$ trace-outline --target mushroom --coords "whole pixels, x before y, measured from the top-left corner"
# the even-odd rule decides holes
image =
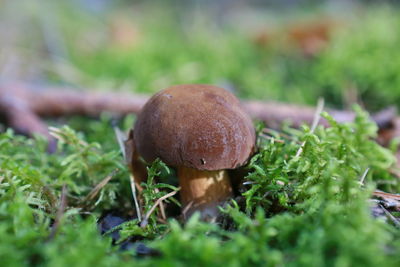
[[[245,164],[254,150],[255,144],[255,130],[251,119],[243,110],[238,99],[231,93],[221,88],[210,85],[176,85],[163,90],[152,96],[143,108],[137,118],[134,128],[134,145],[140,155],[145,161],[150,162],[159,158],[168,165],[176,168],[180,186],[180,195],[182,207],[187,207],[187,215],[189,216],[196,211],[200,211],[203,220],[210,220],[218,216],[218,206],[233,196],[232,189],[226,169],[234,169]]]

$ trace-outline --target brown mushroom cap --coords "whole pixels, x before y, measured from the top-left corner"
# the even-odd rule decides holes
[[[134,138],[138,152],[146,161],[151,162],[158,157],[167,164],[175,167],[183,166],[200,170],[216,170],[237,168],[245,163],[253,151],[255,144],[255,131],[251,119],[242,109],[238,99],[232,94],[224,89],[209,85],[177,85],[163,90],[154,95],[146,104],[137,118],[134,129]]]

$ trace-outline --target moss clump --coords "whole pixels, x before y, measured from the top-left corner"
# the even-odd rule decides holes
[[[252,265],[261,266],[399,266],[400,236],[395,226],[371,215],[371,192],[379,179],[390,179],[392,184],[382,189],[394,192],[399,189],[399,182],[390,176],[387,170],[394,161],[393,155],[372,140],[376,133],[376,126],[369,122],[365,113],[358,111],[358,116],[354,123],[343,125],[335,123],[328,115],[324,115],[333,126],[325,129],[320,126],[313,134],[306,126],[302,130],[286,129],[289,138],[285,139],[278,135],[271,139],[260,140],[260,150],[249,163],[248,184],[243,193],[245,206],[234,202],[224,210],[229,221],[228,226],[204,223],[195,216],[184,226],[174,220],[164,225],[151,218],[147,227],[141,229],[134,220],[120,226],[122,239],[142,240],[147,246],[159,251],[161,255],[142,258],[135,257],[135,242],[130,250],[124,251],[113,245],[107,234],[101,237],[97,229],[97,222],[102,214],[113,208],[129,215],[129,211],[134,209],[131,203],[127,172],[117,151],[104,152],[99,144],[85,142],[81,135],[66,127],[54,131],[60,136],[59,152],[54,155],[46,154],[43,139],[32,140],[14,135],[9,131],[0,135],[0,238],[0,257],[7,266],[47,265],[68,266],[72,265],[87,266],[98,265],[179,266],[215,266],[219,265],[234,266]],[[158,187],[163,195],[175,188],[160,184],[155,184],[154,179],[166,167],[158,160],[151,168],[150,180],[147,186],[146,209],[161,195],[153,190]],[[90,206],[82,209],[81,202],[95,185],[116,168],[120,169],[118,173],[101,191]],[[53,238],[49,237],[53,227],[63,183],[67,185],[69,203]],[[368,167],[369,171],[364,186],[359,183],[360,178]],[[300,145],[299,141],[306,141],[304,149],[300,156],[295,157]],[[96,122],[99,129],[108,125]],[[163,171],[163,176],[168,178],[169,174]]]

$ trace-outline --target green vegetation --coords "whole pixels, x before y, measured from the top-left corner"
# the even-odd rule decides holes
[[[109,238],[98,233],[96,222],[103,211],[111,210],[134,209],[130,196],[127,171],[117,149],[107,153],[97,143],[88,143],[68,127],[53,130],[60,137],[59,152],[54,155],[46,155],[43,140],[39,139],[31,140],[14,135],[9,131],[0,136],[1,161],[0,212],[1,260],[8,266],[32,265],[65,266],[72,264],[79,266],[125,264],[176,266],[192,265],[197,266],[212,265],[240,266],[250,264],[265,266],[287,265],[316,266],[328,265],[337,266],[395,266],[399,264],[400,238],[398,230],[389,223],[372,217],[368,199],[378,179],[390,179],[394,182],[387,170],[395,161],[390,152],[370,140],[376,133],[376,126],[369,122],[366,114],[360,112],[354,124],[340,125],[332,121],[333,127],[326,129],[320,127],[312,134],[307,127],[302,130],[287,129],[292,139],[284,139],[278,135],[274,139],[261,140],[260,152],[251,159],[247,180],[252,184],[243,193],[246,204],[242,208],[234,202],[225,210],[227,222],[221,225],[200,222],[196,215],[183,227],[175,219],[164,225],[153,220],[144,228],[139,228],[136,220],[122,224],[121,238],[143,239],[147,246],[160,250],[161,256],[136,258],[134,250],[122,252],[112,245]],[[54,238],[50,239],[51,225],[55,218],[62,184],[67,184],[69,204]],[[154,178],[166,167],[157,161],[151,168],[149,184],[146,188],[146,211],[160,196],[153,188],[164,189],[166,185],[154,184]],[[115,168],[120,170],[101,191],[89,207],[81,205],[89,191]],[[370,168],[364,186],[358,183],[366,168]],[[300,146],[298,141],[306,141],[302,155],[295,157]],[[384,189],[394,191],[400,189],[398,181]]]
[[[313,132],[306,126],[300,129],[286,127],[270,136],[259,135],[259,149],[246,167],[248,173],[240,195],[223,209],[224,220],[217,224],[201,222],[196,214],[185,225],[179,222],[179,197],[169,198],[165,203],[171,212],[167,224],[157,221],[158,209],[150,216],[146,227],[140,227],[136,218],[128,171],[111,126],[112,114],[103,114],[100,119],[75,117],[61,121],[51,121],[53,134],[59,141],[56,154],[46,154],[46,141],[40,137],[32,139],[16,135],[10,129],[0,134],[0,266],[277,266],[400,266],[400,231],[386,216],[372,217],[372,193],[376,188],[390,193],[400,193],[400,180],[390,173],[396,161],[393,152],[376,144],[377,127],[360,108],[356,107],[357,117],[353,123],[338,124],[325,114],[332,126],[328,128],[319,127]],[[231,24],[217,27],[205,18],[178,24],[178,20],[188,19],[177,10],[141,5],[143,16],[138,13],[131,20],[128,11],[93,15],[58,2],[47,7],[56,18],[53,26],[60,34],[66,52],[64,60],[46,55],[38,70],[42,76],[53,81],[94,88],[120,88],[149,94],[174,83],[208,83],[232,86],[239,97],[282,100],[313,105],[318,97],[324,97],[329,106],[342,107],[348,87],[357,92],[368,109],[375,110],[400,103],[400,56],[397,50],[400,45],[400,10],[384,7],[362,9],[354,19],[343,22],[349,27],[338,27],[325,49],[310,59],[278,41],[263,47],[256,45],[249,34]],[[157,199],[177,189],[175,173],[159,160],[148,166],[149,178],[144,187],[144,213],[150,210]],[[115,214],[128,220],[114,230],[119,230],[120,240],[111,240],[112,230],[100,235],[99,223],[107,214]],[[117,18],[127,18],[120,26],[126,30],[138,29],[138,40],[124,45],[114,39],[111,24],[120,22]],[[17,10],[31,20],[26,27],[38,29],[41,11],[35,3]],[[20,42],[52,50],[40,40],[31,41],[32,35],[24,35]],[[139,242],[156,251],[155,255],[140,256],[137,252]],[[134,117],[129,115],[118,123],[126,131],[133,125]],[[60,218],[59,213],[63,187],[66,191],[68,202]],[[99,191],[92,190],[104,179],[112,177]],[[127,240],[134,246],[126,250],[119,249]],[[35,64],[33,56],[26,59],[29,65]],[[304,141],[302,153],[296,155]],[[359,182],[365,173],[364,183]]]
[[[126,87],[141,92],[155,92],[172,84],[189,83],[206,83],[233,86],[240,97],[293,102],[315,105],[317,97],[323,96],[329,105],[340,108],[346,107],[346,99],[351,89],[369,110],[377,110],[392,105],[400,106],[400,82],[398,72],[400,61],[397,50],[400,45],[400,18],[398,10],[380,6],[367,9],[350,18],[338,18],[337,27],[333,26],[330,40],[326,47],[312,59],[302,56],[285,37],[285,27],[277,27],[276,31],[282,31],[265,46],[261,47],[253,42],[254,36],[236,29],[231,25],[226,25],[209,32],[205,29],[216,27],[210,22],[204,22],[197,25],[189,20],[186,31],[177,22],[165,14],[160,16],[164,21],[163,25],[152,23],[144,19],[139,28],[141,32],[136,43],[132,43],[132,47],[124,49],[115,44],[105,43],[90,51],[78,47],[85,47],[85,43],[75,46],[71,61],[86,77],[85,82],[103,82],[109,85]],[[172,15],[179,18],[179,13]]]

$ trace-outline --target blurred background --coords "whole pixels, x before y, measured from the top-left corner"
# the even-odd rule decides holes
[[[323,97],[329,107],[344,109],[356,102],[373,112],[389,105],[400,105],[400,11],[397,1],[367,1],[333,0],[329,1],[293,0],[189,0],[142,1],[104,0],[0,0],[0,82],[21,81],[36,84],[56,84],[92,90],[127,91],[150,94],[174,84],[185,83],[207,83],[221,86],[246,99],[273,100],[312,105],[316,105],[318,97]]]

